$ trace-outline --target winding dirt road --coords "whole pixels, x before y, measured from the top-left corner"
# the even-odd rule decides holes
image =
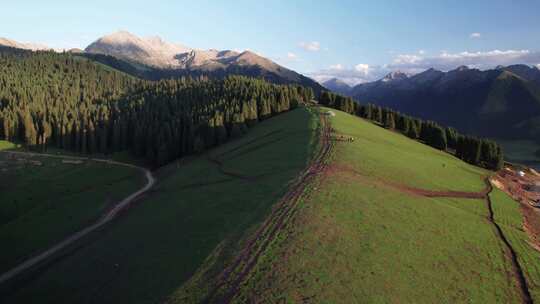
[[[61,242],[55,245],[43,252],[27,260],[18,266],[0,275],[0,284],[4,283],[43,261],[92,232],[98,229],[114,219],[122,210],[129,206],[134,199],[151,188],[155,183],[155,179],[152,173],[148,169],[130,164],[109,160],[70,156],[14,151],[0,151],[0,153],[6,153],[23,155],[28,156],[32,156],[47,157],[65,159],[91,161],[123,166],[137,169],[144,172],[147,182],[143,187],[117,203],[114,207],[102,216],[97,222],[70,236]]]

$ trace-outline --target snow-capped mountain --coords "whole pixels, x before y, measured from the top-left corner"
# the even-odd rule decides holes
[[[408,78],[408,75],[400,71],[395,71],[388,74],[383,78],[380,80],[383,82],[391,82],[403,80]]]

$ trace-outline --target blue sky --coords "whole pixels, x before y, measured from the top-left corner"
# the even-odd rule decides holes
[[[501,64],[521,62],[533,65],[540,64],[540,17],[540,1],[502,1],[498,0],[440,1],[286,1],[141,1],[137,0],[125,1],[33,1],[17,0],[2,4],[1,36],[24,42],[39,42],[55,48],[84,47],[101,36],[119,30],[126,30],[141,36],[159,35],[166,40],[198,48],[253,50],[286,66],[316,78],[338,76],[352,83],[375,79],[390,70],[400,69],[412,74],[430,66],[442,69],[450,69],[462,64],[485,68]]]

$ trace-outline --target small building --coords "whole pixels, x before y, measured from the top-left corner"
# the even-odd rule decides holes
[[[325,112],[325,116],[326,115],[333,117],[335,116],[335,113],[332,111],[329,111]]]
[[[518,171],[518,175],[521,177],[524,177],[525,176],[525,172],[523,171]]]

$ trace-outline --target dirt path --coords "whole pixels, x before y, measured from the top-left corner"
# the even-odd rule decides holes
[[[309,166],[291,183],[289,190],[273,209],[271,213],[263,223],[252,238],[248,240],[244,248],[235,259],[232,264],[223,271],[219,277],[217,286],[210,293],[205,302],[211,302],[230,303],[238,292],[240,285],[247,277],[250,272],[255,266],[261,255],[284,227],[287,223],[287,219],[294,215],[301,196],[305,189],[312,179],[326,167],[326,160],[330,154],[332,146],[330,138],[331,132],[331,128],[326,116],[320,113],[321,128],[320,129],[320,147],[311,161]],[[227,289],[224,295],[216,295],[223,288]]]
[[[489,214],[488,218],[491,224],[495,227],[496,233],[498,237],[505,246],[505,250],[511,261],[513,274],[520,292],[522,300],[522,303],[533,303],[533,301],[529,291],[527,282],[522,269],[517,258],[517,254],[504,234],[501,228],[494,218],[494,211],[493,211],[491,199],[489,195],[493,189],[492,185],[488,178],[486,178],[485,181],[488,191],[484,198],[486,202]]]
[[[499,224],[495,221],[494,216],[491,199],[489,195],[493,190],[493,186],[490,181],[489,177],[484,177],[485,186],[483,190],[478,192],[444,191],[436,191],[410,187],[406,185],[383,180],[376,180],[367,177],[361,174],[352,168],[344,166],[334,166],[334,168],[329,168],[328,173],[331,174],[335,171],[347,171],[356,179],[364,183],[374,184],[380,187],[384,187],[399,191],[406,194],[415,195],[433,198],[437,197],[446,198],[455,198],[480,199],[485,201],[488,212],[488,221],[494,228],[497,237],[502,243],[505,254],[510,260],[512,271],[512,280],[515,280],[516,284],[520,292],[522,303],[533,303],[523,271],[518,261],[516,252],[509,242]]]
[[[244,149],[246,147],[262,140],[266,138],[282,132],[284,130],[280,129],[268,133],[264,135],[248,141],[241,145],[237,147],[217,155],[207,154],[207,160],[217,166],[219,171],[224,175],[234,178],[241,179],[247,181],[254,181],[259,178],[264,176],[267,174],[263,174],[252,176],[229,170],[224,166],[223,156],[228,155],[234,152],[241,151],[232,157],[237,157],[237,156],[252,152],[258,149],[262,148],[279,141],[283,140],[283,138],[276,139],[266,142],[261,143],[255,146]]]
[[[134,168],[144,172],[147,182],[143,187],[117,203],[114,207],[101,217],[97,222],[70,236],[61,242],[41,253],[27,260],[18,266],[0,275],[0,284],[1,284],[11,279],[43,261],[90,233],[105,225],[112,220],[124,209],[129,206],[134,199],[151,188],[155,184],[155,179],[151,172],[148,169],[129,164],[110,160],[58,155],[26,152],[10,151],[0,151],[0,153],[7,153],[31,156],[47,157],[65,159],[92,161]]]
[[[455,198],[478,199],[484,199],[489,192],[489,187],[485,186],[483,190],[475,192],[465,191],[441,190],[431,190],[413,187],[400,183],[373,176],[366,175],[350,166],[341,164],[333,164],[327,168],[326,173],[329,176],[335,176],[338,174],[348,173],[348,176],[358,182],[365,184],[375,185],[375,186],[400,192],[405,194],[433,198]]]

